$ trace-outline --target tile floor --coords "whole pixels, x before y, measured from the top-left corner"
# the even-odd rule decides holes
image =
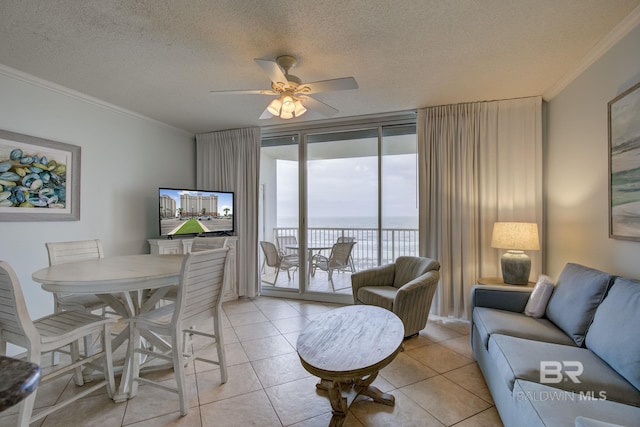
[[[295,350],[298,334],[314,316],[337,307],[331,304],[261,297],[254,299],[242,299],[224,304],[224,335],[229,374],[229,381],[221,386],[218,367],[200,362],[189,364],[187,381],[190,398],[190,410],[187,416],[179,417],[177,395],[142,384],[136,397],[124,403],[116,404],[101,390],[34,424],[41,427],[67,426],[217,426],[304,427],[327,426],[331,417],[330,406],[325,392],[315,390],[316,379],[302,368]],[[417,337],[405,341],[405,351],[380,373],[374,384],[383,391],[392,393],[397,401],[394,407],[383,406],[365,399],[354,401],[344,427],[373,426],[502,426],[501,422],[481,374],[471,355],[467,323],[430,318],[428,325]],[[59,398],[77,390],[70,377],[66,376],[39,388],[35,407],[41,408],[52,404]],[[0,427],[15,425],[17,411],[13,408],[0,414]],[[157,379],[173,383],[171,370],[151,374]],[[216,351],[213,347],[204,351],[214,357]],[[193,346],[202,346],[202,342],[194,341]]]

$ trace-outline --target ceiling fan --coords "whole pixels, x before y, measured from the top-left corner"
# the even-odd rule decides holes
[[[290,55],[281,55],[274,60],[260,59],[253,59],[267,74],[272,81],[271,89],[215,91],[210,93],[223,94],[256,94],[274,96],[279,96],[269,104],[260,117],[260,119],[268,119],[275,116],[285,119],[301,116],[310,108],[326,116],[334,116],[338,110],[318,100],[310,95],[321,92],[354,89],[358,88],[356,80],[352,77],[341,78],[307,83],[303,83],[299,77],[289,74],[290,70],[296,65],[297,59]]]

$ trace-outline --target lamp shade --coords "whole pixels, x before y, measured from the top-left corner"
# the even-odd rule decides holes
[[[496,222],[493,229],[491,246],[495,248],[514,250],[540,250],[538,228],[536,223],[508,222]]]

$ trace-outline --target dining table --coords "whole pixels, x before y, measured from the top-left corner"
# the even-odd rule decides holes
[[[72,262],[50,266],[36,271],[32,275],[32,279],[40,284],[45,291],[60,293],[87,294],[96,295],[125,320],[154,309],[172,286],[178,284],[184,255],[143,255],[125,255]],[[132,373],[132,360],[128,359],[129,347],[127,347],[120,382],[112,400],[118,402],[126,401],[130,396],[130,377]],[[142,333],[141,338],[157,348],[166,350],[170,349],[169,343],[161,337],[150,333]],[[130,347],[128,321],[126,327],[112,339],[113,352],[126,343]]]

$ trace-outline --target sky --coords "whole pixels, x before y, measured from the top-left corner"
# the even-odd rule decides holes
[[[348,218],[377,217],[378,182],[377,175],[377,156],[343,158],[342,159],[310,160],[307,165],[308,175],[308,203],[309,225],[313,226],[314,218]],[[383,155],[382,176],[382,197],[383,219],[388,216],[407,216],[417,218],[417,173],[416,154]],[[277,166],[278,203],[278,217],[296,218],[298,213],[298,162],[278,159]],[[352,224],[335,224],[339,226]]]

